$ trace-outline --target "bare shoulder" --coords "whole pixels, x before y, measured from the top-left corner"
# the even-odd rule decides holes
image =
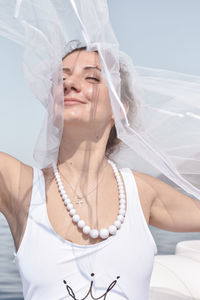
[[[12,168],[14,172],[19,166],[20,162],[20,161],[14,157],[4,152],[0,152],[0,170],[4,173],[2,174],[6,173],[8,176]]]
[[[32,169],[30,166],[26,165],[22,162],[16,158],[6,153],[2,152],[0,152],[0,211],[5,215],[6,215],[8,211],[12,209],[14,210],[15,208],[13,201],[17,201],[20,190],[20,183],[24,182],[25,185],[25,183],[31,176]]]
[[[149,196],[154,198],[157,194],[156,189],[156,182],[157,184],[159,180],[156,178],[150,175],[136,171],[132,170],[132,171],[134,175],[135,179],[139,192],[143,193],[144,194],[148,194]]]
[[[153,203],[157,196],[157,193],[155,187],[155,182],[157,179],[151,176],[144,173],[139,172],[132,170],[136,183],[139,195],[140,200],[144,215],[148,224],[149,224],[149,221],[151,212],[151,208]]]

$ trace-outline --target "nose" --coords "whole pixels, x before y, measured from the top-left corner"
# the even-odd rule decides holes
[[[67,94],[72,90],[78,92],[80,92],[80,81],[77,79],[71,76],[63,80],[64,93]]]

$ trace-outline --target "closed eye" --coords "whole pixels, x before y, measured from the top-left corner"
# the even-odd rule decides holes
[[[98,78],[89,76],[90,77],[86,77],[86,79],[92,80],[98,82],[100,82],[100,78],[99,80]],[[63,77],[63,81],[67,79]]]
[[[89,76],[91,77],[86,77],[86,79],[93,80],[97,82],[101,82],[100,81],[98,78],[94,77],[93,77]]]

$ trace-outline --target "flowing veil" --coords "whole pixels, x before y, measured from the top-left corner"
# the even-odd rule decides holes
[[[0,35],[9,39],[23,47],[23,69],[25,82],[34,96],[42,105],[45,111],[43,121],[34,148],[34,154],[35,166],[42,168],[51,167],[53,163],[57,163],[60,142],[62,137],[64,101],[62,71],[62,58],[78,47],[86,47],[87,51],[98,51],[103,69],[102,74],[109,88],[110,99],[118,137],[121,141],[109,157],[115,161],[119,167],[128,167],[160,178],[184,192],[200,200],[200,77],[166,70],[143,67],[135,67],[130,57],[122,51],[111,26],[107,0],[33,0],[0,0]],[[91,271],[91,265],[95,259],[95,253],[91,252],[87,267],[81,265],[81,253],[74,253],[77,257],[77,263],[86,277]],[[128,104],[128,113],[124,108]],[[186,299],[180,296],[176,299]],[[123,287],[120,288],[123,294]]]

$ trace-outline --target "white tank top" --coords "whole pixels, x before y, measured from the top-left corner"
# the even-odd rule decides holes
[[[147,224],[141,207],[135,180],[131,170],[126,168],[120,170],[124,181],[127,198],[127,207],[124,222],[116,234],[97,244],[87,245],[79,245],[63,239],[53,229],[48,218],[46,203],[45,184],[43,173],[40,169],[34,168],[33,186],[28,218],[24,235],[17,253],[14,253],[15,257],[15,261],[19,270],[22,281],[24,300],[50,300],[73,299],[81,300],[84,299],[97,299],[116,300],[120,299],[139,300],[148,300],[151,275],[154,261],[154,257],[157,253],[157,248]]]

